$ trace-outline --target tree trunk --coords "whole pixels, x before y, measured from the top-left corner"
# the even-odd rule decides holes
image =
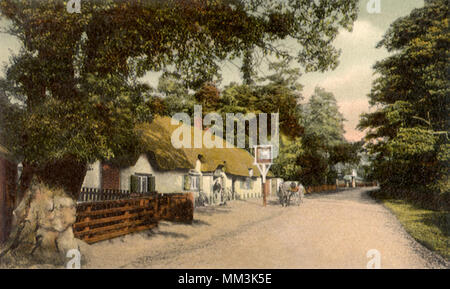
[[[14,211],[13,229],[9,239],[5,246],[0,253],[0,262],[6,265],[13,266],[23,266],[27,267],[36,264],[42,264],[63,265],[66,260],[66,255],[68,251],[74,249],[79,250],[79,243],[74,237],[72,227],[76,217],[76,202],[61,189],[53,189],[38,181],[38,178],[33,178],[30,185],[18,207]]]
[[[48,263],[62,265],[65,259],[67,251],[73,249],[80,249],[73,234],[72,227],[76,217],[76,204],[87,168],[87,164],[78,162],[72,158],[67,157],[61,160],[49,163],[42,167],[36,167],[25,163],[18,192],[19,203],[14,211],[14,218],[12,231],[6,244],[0,252],[0,261],[7,259],[6,264],[11,263],[23,262],[28,265],[34,263]]]

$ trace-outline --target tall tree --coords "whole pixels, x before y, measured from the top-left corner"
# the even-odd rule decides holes
[[[448,71],[449,43],[450,39],[448,24],[449,3],[445,0],[426,1],[423,8],[413,10],[411,14],[395,21],[384,36],[378,47],[384,47],[393,54],[389,57],[376,63],[374,67],[379,76],[375,81],[370,96],[370,103],[379,107],[375,112],[362,115],[359,127],[368,130],[366,138],[368,147],[375,158],[375,175],[384,187],[398,192],[407,190],[409,195],[418,198],[431,200],[442,197],[449,201],[450,184],[448,178],[448,158],[450,146],[448,136],[448,113],[449,103]]]
[[[274,45],[276,41],[288,38],[297,40],[302,48],[293,57],[308,71],[318,70],[322,71],[336,66],[339,53],[332,44],[340,27],[350,29],[356,17],[356,0],[288,1],[277,3],[268,0],[246,1],[232,0],[216,1],[188,0],[82,1],[80,13],[69,14],[66,9],[66,0],[1,0],[0,7],[1,14],[12,23],[10,32],[22,42],[23,48],[8,67],[7,78],[9,84],[8,97],[22,100],[22,112],[16,127],[12,128],[20,132],[20,138],[15,141],[13,147],[16,153],[22,154],[25,164],[34,168],[34,173],[47,185],[62,187],[76,198],[86,170],[86,164],[96,159],[110,159],[135,150],[136,136],[133,131],[134,124],[142,117],[136,118],[134,114],[142,111],[142,91],[136,89],[130,76],[143,76],[146,71],[157,71],[171,64],[182,74],[189,87],[196,88],[218,76],[220,61],[239,57],[250,47],[256,47],[264,53],[285,56],[290,52]]]
[[[304,107],[303,114],[304,116],[303,123],[305,127],[305,134],[313,135],[319,139],[326,146],[332,146],[344,142],[344,118],[338,107],[336,98],[334,97],[333,93],[325,91],[323,88],[317,87],[308,102]]]
[[[194,96],[190,93],[188,89],[185,85],[179,74],[166,72],[161,75],[159,79],[157,91],[162,94],[162,98],[155,96],[154,98],[163,104],[164,108],[163,106],[158,113],[158,107],[154,107],[153,112],[171,116],[175,113],[184,112],[192,115],[195,102]]]
[[[338,147],[345,144],[344,131],[343,125],[344,121],[343,115],[340,112],[334,95],[317,86],[307,104],[303,108],[302,123],[304,127],[304,134],[302,138],[304,151],[299,161],[302,167],[301,178],[306,184],[321,184],[329,182],[334,182],[335,173],[332,172],[332,165],[335,164],[333,158]]]

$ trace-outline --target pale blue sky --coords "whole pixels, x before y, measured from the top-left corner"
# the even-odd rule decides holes
[[[316,86],[320,86],[334,93],[341,111],[347,120],[345,126],[347,139],[353,141],[361,139],[364,134],[356,130],[360,113],[369,111],[367,94],[370,92],[371,84],[374,79],[372,67],[376,61],[384,58],[389,54],[383,49],[376,49],[375,46],[393,21],[399,17],[409,14],[412,9],[423,6],[423,0],[380,0],[381,8],[381,14],[369,14],[366,9],[366,5],[371,0],[360,0],[360,13],[352,32],[341,31],[335,42],[336,47],[342,49],[339,66],[336,70],[323,73],[311,73],[302,75],[299,82],[304,85],[303,95],[308,99]],[[20,48],[19,42],[12,36],[0,33],[0,61],[2,65],[7,62],[11,54],[17,52]],[[229,63],[224,63],[222,71],[223,79],[222,86],[232,81],[241,82],[241,76],[237,67]],[[154,87],[157,83],[158,74],[150,73],[143,79]],[[0,23],[1,28],[8,24],[3,19]],[[295,50],[296,43],[292,43],[290,47]],[[262,73],[266,72],[264,65],[261,69]]]

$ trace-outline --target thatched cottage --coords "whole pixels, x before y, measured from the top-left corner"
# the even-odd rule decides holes
[[[144,144],[142,153],[126,165],[119,166],[109,163],[102,163],[98,161],[90,165],[83,184],[85,188],[125,190],[143,193],[149,192],[170,193],[193,192],[197,198],[201,192],[213,203],[218,201],[214,193],[221,187],[234,197],[243,199],[262,196],[261,178],[258,169],[254,164],[253,156],[244,149],[236,148],[228,148],[225,140],[221,139],[224,148],[185,148],[175,149],[171,142],[171,135],[179,125],[172,125],[170,117],[157,117],[151,123],[141,125],[138,129],[142,137]],[[193,140],[194,132],[199,128],[190,127]],[[201,131],[202,136],[209,133],[208,131]]]

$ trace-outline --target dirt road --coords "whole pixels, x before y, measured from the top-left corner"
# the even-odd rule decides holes
[[[307,196],[300,207],[283,208],[273,201],[266,207],[262,207],[260,199],[244,201],[234,201],[223,207],[197,209],[195,215],[194,225],[183,225],[163,222],[156,232],[136,234],[92,245],[87,253],[88,262],[83,266],[93,268],[270,268],[365,268],[370,259],[366,255],[369,250],[376,249],[380,254],[381,268],[426,268],[443,266],[434,261],[430,262],[430,253],[407,235],[396,219],[386,208],[367,197],[367,189],[358,189],[332,194],[319,194]]]

